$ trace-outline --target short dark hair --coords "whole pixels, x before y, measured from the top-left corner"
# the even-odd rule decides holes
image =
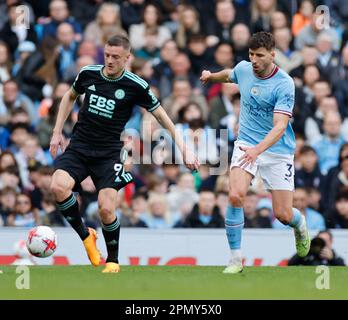
[[[107,40],[106,44],[110,46],[121,46],[126,50],[130,50],[130,42],[128,38],[122,35],[114,35]]]
[[[273,50],[275,47],[275,42],[272,34],[267,32],[261,31],[263,32],[258,32],[253,34],[249,41],[249,48],[253,50],[264,47],[265,48],[269,51]]]
[[[317,156],[317,154],[316,150],[312,147],[308,145],[305,145],[299,150],[299,154],[302,155],[306,154],[311,153],[311,152],[316,154]]]

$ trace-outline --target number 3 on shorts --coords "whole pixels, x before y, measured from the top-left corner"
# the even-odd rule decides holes
[[[285,164],[287,165],[287,171],[285,175],[286,178],[291,178],[293,174],[292,167],[293,169],[293,165],[289,163]]]

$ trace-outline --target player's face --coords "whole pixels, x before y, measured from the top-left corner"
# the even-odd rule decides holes
[[[108,76],[119,76],[122,71],[124,70],[128,59],[130,55],[130,52],[122,47],[123,46],[111,46],[107,45],[105,46],[104,55],[105,71]]]
[[[254,73],[261,77],[266,75],[271,71],[272,65],[274,58],[274,54],[275,56],[274,50],[270,51],[263,47],[257,49],[253,49],[255,50],[249,49],[249,58],[252,64]]]

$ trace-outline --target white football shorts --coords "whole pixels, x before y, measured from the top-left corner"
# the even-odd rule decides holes
[[[284,155],[272,153],[266,151],[259,155],[253,165],[248,165],[242,169],[252,174],[255,177],[258,172],[263,181],[267,190],[283,190],[294,191],[294,155],[290,154],[284,154]],[[239,146],[249,146],[241,141],[236,141],[234,148],[230,168],[236,167],[240,167],[240,159],[244,153]]]

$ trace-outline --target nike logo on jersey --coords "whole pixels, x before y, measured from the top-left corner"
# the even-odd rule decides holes
[[[92,85],[87,88],[88,89],[92,91],[96,91],[95,85]]]

